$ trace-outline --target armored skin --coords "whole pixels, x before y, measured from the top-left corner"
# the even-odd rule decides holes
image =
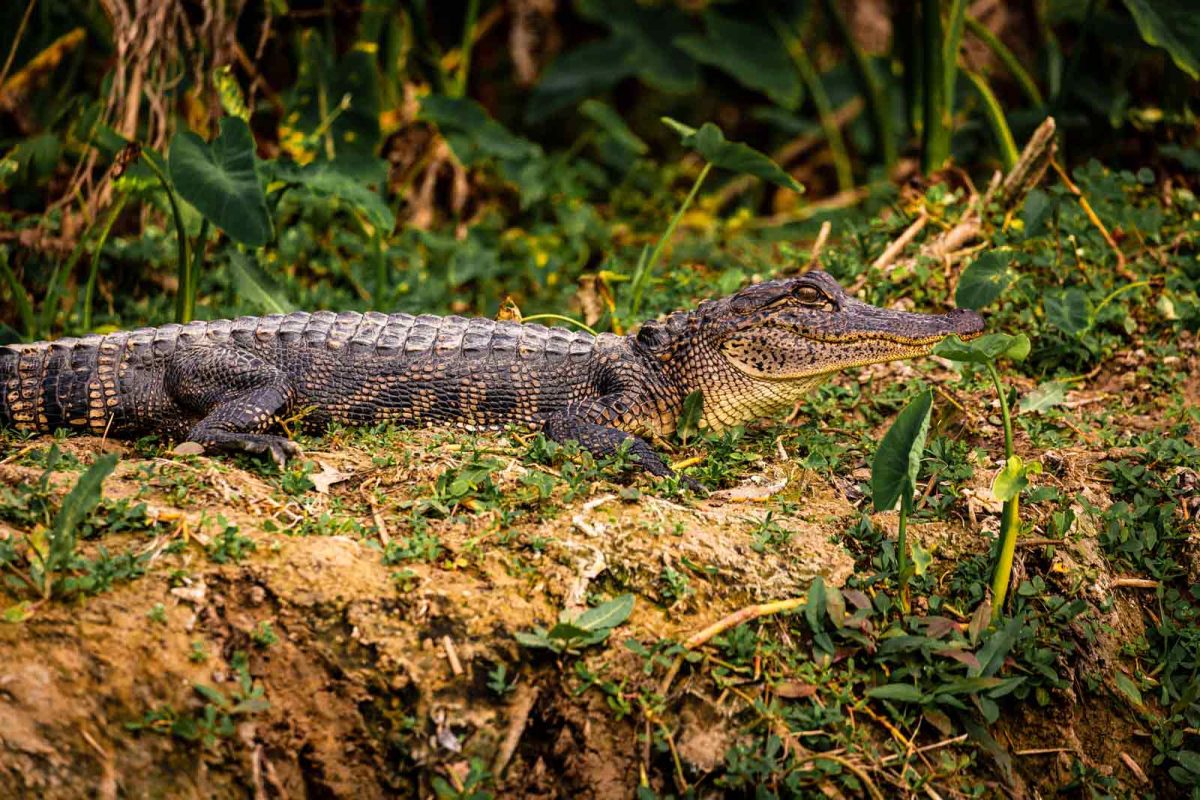
[[[556,441],[574,440],[597,456],[608,455],[629,438],[632,457],[654,476],[673,474],[645,438],[674,432],[686,396],[698,390],[704,395],[702,425],[718,431],[792,406],[804,393],[841,368],[927,355],[936,343],[953,334],[969,339],[983,331],[982,317],[962,309],[940,316],[878,309],[847,296],[831,275],[813,270],[800,276],[753,285],[735,294],[643,325],[635,336],[590,335],[563,328],[449,316],[342,312],[296,313],[187,324],[0,347],[0,424],[46,433],[63,427],[122,438],[153,434],[198,443],[206,449],[267,454],[281,465],[300,448],[276,431],[279,421],[300,414],[317,428],[333,421],[357,426],[389,421],[408,426],[455,425],[472,429],[497,429],[509,424],[539,428]]]

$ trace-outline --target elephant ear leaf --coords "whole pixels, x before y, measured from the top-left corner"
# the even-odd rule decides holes
[[[696,150],[704,159],[714,166],[740,174],[753,176],[802,194],[805,188],[767,155],[743,143],[727,139],[719,127],[711,123],[705,123],[698,130],[668,117],[662,117],[663,123],[679,135],[683,146]]]
[[[213,142],[207,143],[193,132],[180,132],[171,141],[168,159],[168,171],[177,193],[194,207],[209,221],[239,243],[253,247],[263,246],[272,238],[272,224],[255,159],[255,146],[252,134],[245,122],[237,118],[223,118],[220,123],[220,132]]]

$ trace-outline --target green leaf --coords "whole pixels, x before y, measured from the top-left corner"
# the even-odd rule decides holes
[[[260,713],[270,709],[270,705],[269,701],[262,697],[250,697],[234,705],[230,710],[230,714],[247,714]]]
[[[1045,227],[1046,221],[1052,212],[1055,204],[1046,192],[1035,188],[1029,192],[1022,209],[1022,237],[1027,240],[1041,234]]]
[[[621,116],[608,104],[595,100],[587,100],[580,105],[580,111],[583,115],[597,124],[610,137],[624,148],[639,155],[643,155],[649,151],[648,145],[632,131]]]
[[[485,109],[474,100],[443,95],[428,95],[421,101],[420,118],[436,124],[455,154],[465,165],[472,166],[491,158],[503,161],[518,161],[541,156],[541,148],[532,142],[513,133],[488,115]]]
[[[870,697],[909,703],[919,703],[922,699],[922,693],[914,686],[910,684],[887,684],[866,689],[865,695]]]
[[[1149,44],[1165,50],[1177,67],[1194,80],[1200,80],[1200,19],[1197,15],[1193,0],[1124,0],[1124,4],[1133,16],[1143,40]]]
[[[205,700],[222,709],[228,709],[230,706],[230,702],[222,692],[216,688],[201,684],[194,684],[193,687],[197,694],[201,695]]]
[[[1028,476],[1032,474],[1041,474],[1042,466],[1040,462],[1024,462],[1020,456],[1015,455],[1007,459],[1005,466],[998,472],[993,481],[991,489],[993,496],[998,500],[1006,502],[1019,495],[1029,484]]]
[[[910,542],[910,548],[912,555],[914,572],[916,576],[923,576],[926,572],[933,561],[932,553],[927,551],[917,542],[914,540]]]
[[[986,629],[987,625],[991,618],[991,611],[992,605],[989,597],[985,597],[976,608],[968,625],[968,632],[969,640],[973,646],[979,641],[982,634]]]
[[[554,640],[576,640],[588,637],[592,631],[569,622],[559,622],[550,629],[546,636],[547,639]]]
[[[1043,298],[1043,304],[1047,319],[1053,325],[1068,334],[1077,336],[1089,329],[1092,323],[1091,312],[1087,297],[1083,290],[1076,288],[1047,292]]]
[[[307,189],[317,196],[334,197],[346,203],[361,213],[373,227],[385,234],[390,232],[395,225],[395,216],[382,196],[370,187],[359,177],[342,171],[337,162],[318,161],[304,166],[287,163],[273,163],[269,178]],[[386,165],[379,172],[381,182],[386,179]]]
[[[749,89],[763,92],[778,106],[794,110],[799,104],[802,94],[802,83],[785,46],[772,28],[762,22],[748,17],[746,21],[717,13],[711,9],[704,12],[705,34],[681,36],[674,43],[696,60],[722,70]]]
[[[1180,750],[1173,753],[1174,759],[1187,770],[1194,775],[1200,775],[1200,754],[1190,750]],[[1120,673],[1117,673],[1119,678],[1124,676]]]
[[[878,512],[891,510],[901,496],[907,494],[910,498],[913,493],[930,421],[932,405],[932,390],[927,390],[917,395],[898,415],[881,442],[872,465],[871,483],[874,507]]]
[[[623,623],[630,615],[634,607],[635,597],[628,593],[583,612],[573,623],[586,631],[610,630]]]
[[[526,122],[534,124],[588,96],[607,90],[623,79],[632,76],[635,70],[630,58],[631,49],[628,41],[619,37],[585,43],[560,55],[548,65],[531,94],[525,113]]]
[[[117,454],[108,454],[98,458],[78,480],[64,499],[48,535],[49,551],[47,561],[47,571],[60,569],[68,565],[74,552],[78,527],[100,502],[103,482],[114,469],[118,459]]]
[[[1011,283],[1013,276],[1009,268],[1012,258],[1011,253],[992,251],[983,254],[968,266],[960,277],[955,296],[955,302],[960,307],[978,310],[994,302]]]
[[[826,587],[825,594],[825,608],[827,616],[835,628],[841,628],[845,625],[846,609],[846,604],[845,599],[841,591],[836,587]]]
[[[220,132],[210,145],[192,132],[180,132],[171,142],[168,160],[169,175],[179,196],[186,200],[211,222],[238,242],[253,247],[265,245],[272,236],[272,226],[255,160],[255,143],[249,128],[241,119],[226,117],[220,121]]]
[[[0,614],[0,622],[11,624],[21,623],[28,619],[33,614],[33,607],[31,601],[21,601],[5,609]]]
[[[738,173],[754,176],[799,193],[803,192],[805,188],[766,155],[742,143],[727,140],[718,126],[707,122],[697,130],[665,116],[661,121],[678,133],[684,146],[695,150],[712,165]]]
[[[519,631],[514,633],[514,637],[520,645],[535,649],[551,649],[552,647],[546,632],[542,628],[534,632],[529,632]]]
[[[1114,673],[1114,679],[1116,686],[1135,706],[1143,706],[1143,698],[1141,692],[1133,681],[1126,675],[1119,670]]]
[[[993,333],[968,342],[963,341],[956,336],[952,336],[938,343],[933,349],[933,354],[954,361],[981,365],[991,363],[1003,356],[1016,361],[1022,360],[1028,355],[1031,343],[1025,334],[1012,335],[1001,333]]]
[[[688,394],[684,399],[681,413],[677,422],[677,434],[685,446],[689,438],[697,433],[703,416],[703,410],[704,398],[702,390],[697,390]]]
[[[971,670],[972,676],[992,677],[1000,670],[1008,653],[1015,643],[1024,624],[1023,617],[1019,615],[1008,620],[1004,627],[992,633],[977,654],[981,665],[978,670]]]
[[[285,314],[296,308],[287,300],[284,291],[278,287],[262,272],[249,254],[235,250],[230,252],[229,269],[240,298],[251,305],[259,308],[269,314]]]
[[[631,0],[576,0],[575,7],[579,14],[593,22],[606,26],[622,44],[624,60],[642,82],[662,92],[684,94],[696,91],[699,85],[700,74],[698,66],[690,56],[673,44],[675,40],[691,31],[691,23],[687,15],[671,4],[649,4]]]
[[[804,609],[805,616],[813,633],[820,633],[823,629],[821,622],[826,603],[825,584],[822,576],[817,576],[813,581],[808,592]]]
[[[1040,413],[1061,403],[1065,399],[1067,384],[1056,381],[1050,381],[1041,384],[1034,390],[1023,396],[1019,403],[1019,409],[1021,413]]]

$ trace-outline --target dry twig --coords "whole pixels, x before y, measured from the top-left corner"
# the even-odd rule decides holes
[[[538,686],[523,685],[517,688],[511,708],[511,713],[507,730],[495,757],[492,767],[492,774],[500,779],[513,756],[525,729],[530,715],[539,693]]]

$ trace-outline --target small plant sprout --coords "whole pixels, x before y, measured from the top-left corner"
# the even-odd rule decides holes
[[[559,622],[549,630],[537,626],[532,632],[519,631],[514,635],[519,644],[532,649],[548,649],[558,654],[577,654],[584,648],[605,642],[613,629],[625,622],[633,610],[635,600],[633,594],[625,594],[574,616],[568,610],[560,613]]]
[[[923,573],[928,564],[929,555],[914,545],[914,566],[909,563],[906,536],[907,519],[912,510],[913,497],[916,491],[916,481],[930,421],[932,405],[932,391],[928,389],[922,392],[901,411],[882,440],[872,465],[871,484],[875,511],[889,511],[900,503],[897,546],[898,576],[901,606],[904,612],[909,612],[908,582],[914,572]]]
[[[1002,357],[1021,362],[1030,352],[1030,340],[1023,334],[1013,335],[994,333],[970,342],[964,342],[955,337],[939,343],[933,350],[934,354],[958,362],[983,366],[987,370],[998,394],[1005,440],[1005,464],[993,479],[992,492],[995,498],[1003,502],[999,550],[993,569],[992,592],[992,618],[994,623],[1001,615],[1010,580],[1017,537],[1020,529],[1019,493],[1029,485],[1029,476],[1043,471],[1039,461],[1026,462],[1014,453],[1013,432],[1008,395],[994,363]]]

